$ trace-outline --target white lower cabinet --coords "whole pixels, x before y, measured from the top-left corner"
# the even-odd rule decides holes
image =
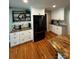
[[[12,47],[25,42],[32,40],[31,37],[31,32],[33,31],[29,30],[25,30],[27,31],[22,31],[18,32],[10,33],[10,47]]]
[[[12,47],[18,45],[19,44],[19,40],[15,40],[17,39],[13,40],[10,42],[10,46]]]
[[[61,26],[57,26],[56,31],[56,32],[58,35],[62,35],[62,27]]]
[[[19,32],[14,32],[16,33],[10,33],[10,44],[11,48],[13,46],[15,46],[19,44]]]
[[[24,37],[25,39],[25,34],[24,36],[25,32],[24,31],[20,31],[22,32],[19,32],[19,41],[20,43],[24,43],[25,42]]]
[[[51,31],[58,35],[62,35],[62,27],[60,26],[54,25],[50,25],[50,31]]]
[[[27,41],[31,40],[31,31],[29,30],[25,31],[21,31],[20,33],[20,37],[19,40],[20,38],[20,43],[23,43]]]

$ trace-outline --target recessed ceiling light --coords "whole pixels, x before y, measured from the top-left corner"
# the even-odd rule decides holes
[[[23,0],[24,3],[28,3],[28,0]]]
[[[55,5],[51,6],[54,8],[57,6]]]

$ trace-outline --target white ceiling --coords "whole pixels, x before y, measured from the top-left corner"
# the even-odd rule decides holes
[[[22,1],[24,0],[9,0],[9,7],[13,7],[22,8],[30,8],[32,6],[33,7],[40,8],[44,8],[48,10],[52,10],[53,9],[52,6],[54,4],[56,4],[57,7],[55,8],[66,7],[68,4],[69,6],[70,0],[28,0],[28,3],[27,4]]]

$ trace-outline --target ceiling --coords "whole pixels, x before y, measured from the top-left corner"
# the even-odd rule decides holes
[[[30,8],[31,6],[37,8],[45,8],[45,9],[50,10],[55,9],[51,7],[53,6],[51,5],[56,4],[56,8],[59,8],[68,6],[70,2],[70,0],[28,0],[28,3],[24,3],[23,0],[9,0],[9,7],[24,8]]]

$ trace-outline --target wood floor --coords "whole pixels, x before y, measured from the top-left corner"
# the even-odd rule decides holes
[[[9,48],[9,59],[55,59],[55,56],[56,52],[53,47],[49,44],[48,40],[56,36],[57,35],[55,35],[50,32],[48,32],[47,34],[46,32],[46,37],[44,39],[37,42],[33,42],[25,43],[15,47],[11,48]]]

